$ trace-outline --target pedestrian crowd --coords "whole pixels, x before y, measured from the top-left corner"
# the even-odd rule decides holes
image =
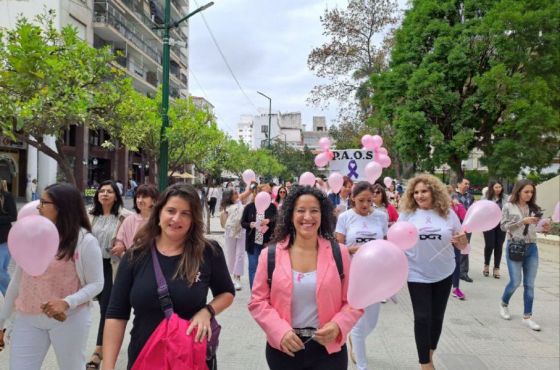
[[[472,283],[468,252],[471,235],[463,232],[461,224],[474,200],[468,178],[459,179],[456,187],[446,186],[433,175],[419,174],[406,184],[355,182],[345,177],[340,191],[335,193],[319,178],[315,187],[286,183],[280,184],[251,182],[243,190],[228,182],[224,188],[216,185],[196,189],[189,185],[173,184],[160,194],[154,185],[134,183],[133,211],[125,209],[123,184],[109,180],[97,184],[89,210],[76,187],[58,182],[37,193],[39,213],[55,224],[60,240],[57,255],[42,275],[33,277],[17,266],[12,277],[8,273],[10,258],[6,239],[17,214],[14,198],[0,181],[0,290],[6,300],[0,310],[0,329],[10,324],[10,370],[39,370],[48,350],[52,345],[60,370],[93,369],[115,370],[127,323],[134,309],[128,352],[128,370],[160,369],[162,361],[194,369],[218,369],[216,351],[221,327],[215,317],[232,305],[236,291],[250,289],[249,313],[266,334],[265,358],[270,369],[343,370],[351,360],[359,370],[368,369],[366,338],[375,330],[383,304],[394,296],[361,309],[353,308],[347,300],[350,267],[354,254],[368,241],[386,239],[389,228],[398,220],[414,224],[420,237],[415,246],[405,252],[408,259],[408,287],[414,315],[413,331],[420,369],[434,369],[433,356],[441,335],[449,296],[465,301],[466,295],[459,287],[460,280]],[[501,223],[485,233],[483,276],[500,279],[500,264],[504,253],[510,279],[496,308],[502,319],[510,320],[509,301],[523,281],[523,324],[535,331],[541,330],[533,317],[534,282],[538,268],[537,230],[549,231],[550,224],[540,222],[543,213],[536,202],[536,187],[528,180],[520,180],[507,197],[501,182],[491,182],[484,198],[497,204],[502,211]],[[205,237],[204,209],[207,204],[207,217],[219,217],[224,231],[224,247]],[[255,203],[259,192],[270,195],[271,203],[262,213]],[[87,336],[92,326],[98,330],[95,348],[86,349]],[[92,322],[90,309],[94,300],[99,302],[100,322]],[[4,349],[7,332],[0,332],[0,350]],[[241,278],[247,270],[249,286],[244,288]],[[210,289],[213,299],[206,300]]]

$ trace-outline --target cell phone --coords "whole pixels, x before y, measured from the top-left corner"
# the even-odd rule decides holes
[[[250,189],[253,190],[258,186],[254,183],[250,185]]]
[[[543,216],[543,212],[541,211],[537,211],[535,212],[534,213],[534,217],[541,218]]]

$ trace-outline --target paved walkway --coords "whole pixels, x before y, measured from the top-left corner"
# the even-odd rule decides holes
[[[473,239],[473,250],[471,256],[471,277],[475,280],[472,284],[461,282],[461,286],[468,299],[462,302],[450,297],[439,347],[435,357],[435,364],[438,370],[528,369],[555,370],[560,369],[560,280],[559,259],[560,249],[558,245],[540,245],[540,265],[536,283],[534,311],[534,318],[542,327],[542,332],[534,332],[522,325],[522,287],[513,296],[510,306],[512,321],[503,321],[498,314],[498,304],[508,277],[505,260],[502,264],[502,279],[498,280],[491,277],[483,277],[481,272],[483,263],[483,236],[474,234]],[[408,292],[405,287],[398,295],[398,304],[388,303],[383,305],[378,326],[368,339],[367,344],[370,369],[418,369],[413,332],[413,316]],[[223,327],[218,356],[220,370],[267,370],[264,354],[265,340],[264,334],[251,318],[246,308],[249,297],[248,282],[244,276],[244,289],[238,293],[232,306],[218,318]],[[44,363],[43,370],[57,370],[55,358],[51,349]],[[126,347],[129,340],[126,336],[117,369],[126,369]],[[8,353],[3,351],[0,355],[0,369],[8,369]],[[87,353],[94,348],[96,329],[91,328]],[[220,230],[218,217],[212,219],[212,230]],[[223,235],[212,233],[210,237],[223,243]],[[98,322],[98,307],[96,303],[93,311],[94,323]]]

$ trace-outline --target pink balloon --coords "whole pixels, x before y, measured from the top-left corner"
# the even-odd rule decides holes
[[[383,154],[379,154],[377,157],[376,161],[384,168],[388,168],[391,164],[391,160],[389,156]]]
[[[556,223],[560,222],[560,202],[557,202],[557,203],[554,209],[552,216],[552,221]]]
[[[375,135],[372,137],[372,141],[373,149],[375,149],[380,148],[383,144],[383,140],[381,136],[377,135]]]
[[[368,182],[372,184],[380,177],[382,172],[382,168],[380,164],[376,162],[371,162],[366,165],[365,170],[365,176]]]
[[[408,275],[408,262],[404,252],[390,242],[385,240],[374,240],[362,245],[352,259],[349,276],[348,300],[351,306],[355,308],[363,308],[387,298],[397,293],[405,285]]]
[[[322,152],[315,157],[314,161],[317,167],[321,168],[326,166],[329,162],[330,159],[327,153],[326,152]]]
[[[256,180],[256,176],[254,171],[250,169],[248,169],[244,171],[242,175],[243,180],[247,186],[251,184],[251,182]]]
[[[387,149],[383,147],[380,147],[376,149],[376,153],[386,155],[388,155],[388,153]]]
[[[38,207],[40,202],[39,200],[35,200],[24,205],[19,211],[17,216],[17,220],[23,219],[25,217],[33,215],[39,215]]]
[[[333,172],[329,177],[328,179],[328,183],[333,193],[339,193],[343,185],[344,180],[342,175],[341,174],[337,172]]]
[[[466,214],[462,225],[465,232],[484,232],[493,229],[501,221],[501,211],[499,207],[495,202],[488,200],[479,200],[470,206]]]
[[[59,247],[59,235],[56,227],[48,218],[38,215],[31,215],[21,219],[14,223],[8,235],[8,246],[10,253],[16,264],[22,268],[27,273],[32,276],[38,276],[43,274],[54,259]]]
[[[385,177],[384,180],[383,180],[386,187],[389,188],[393,181],[390,177]]]
[[[329,149],[331,145],[331,142],[329,138],[327,137],[321,137],[319,141],[319,147],[324,151],[330,150]]]
[[[258,213],[264,213],[271,203],[271,197],[269,193],[262,191],[256,195],[255,200],[255,206]]]
[[[278,186],[274,186],[272,189],[272,197],[275,198],[276,198],[277,194],[278,196],[278,191],[280,187]]]
[[[361,143],[363,146],[365,150],[373,150],[375,149],[374,144],[374,140],[372,135],[366,134],[361,139]]]
[[[411,223],[403,221],[399,221],[392,225],[389,229],[387,235],[388,240],[393,243],[402,250],[407,250],[411,248],[418,242],[419,236],[417,228]]]
[[[315,184],[316,179],[314,174],[310,172],[305,172],[300,176],[299,181],[299,185],[304,186],[314,186]]]

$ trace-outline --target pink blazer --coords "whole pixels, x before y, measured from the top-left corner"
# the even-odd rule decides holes
[[[277,244],[275,269],[272,278],[272,286],[270,290],[267,280],[267,258],[268,248],[263,249],[260,255],[252,290],[252,295],[248,306],[252,316],[266,333],[268,342],[272,347],[281,350],[281,341],[283,337],[292,327],[291,323],[292,283],[292,268],[286,239]],[[341,251],[345,276],[342,283],[332,254],[330,241],[319,237],[319,244],[317,266],[317,277],[316,298],[320,327],[331,321],[338,325],[341,332],[334,342],[329,343],[326,347],[328,353],[338,352],[344,344],[348,333],[364,312],[350,307],[347,301],[347,296],[349,273],[349,255],[345,246],[341,246]]]

